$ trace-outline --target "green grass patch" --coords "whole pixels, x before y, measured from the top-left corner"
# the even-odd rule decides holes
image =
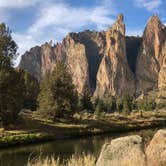
[[[51,140],[52,139],[54,138],[53,135],[46,133],[31,133],[29,134],[25,134],[13,135],[9,135],[1,137],[0,138],[0,147],[8,147],[18,145],[26,145],[26,144],[38,142]]]

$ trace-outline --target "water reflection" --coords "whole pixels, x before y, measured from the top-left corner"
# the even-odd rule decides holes
[[[92,153],[96,156],[98,156],[100,152],[101,148],[104,143],[109,141],[114,138],[122,136],[137,134],[143,137],[146,141],[147,142],[153,135],[156,131],[157,129],[153,130],[143,130],[139,132],[134,132],[119,134],[120,133],[114,134],[108,134],[99,136],[95,136],[86,138],[76,139],[71,139],[51,142],[33,145],[22,147],[17,147],[8,149],[0,150],[0,166],[21,166],[25,165],[27,161],[29,156],[34,157],[39,156],[37,155],[42,155],[42,157],[48,156],[55,155],[55,157],[60,157],[60,159],[65,159],[70,157],[71,155],[76,154],[88,153]]]

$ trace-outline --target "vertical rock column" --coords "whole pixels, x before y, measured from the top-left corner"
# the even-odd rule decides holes
[[[97,75],[97,83],[96,90],[94,95],[100,97],[104,96],[106,94],[116,95],[120,95],[126,91],[132,95],[135,91],[135,86],[133,73],[131,71],[128,64],[126,54],[125,30],[125,25],[123,21],[123,15],[119,15],[116,21],[111,28],[107,31],[106,32],[106,45],[105,56],[104,56],[100,65],[99,68]]]

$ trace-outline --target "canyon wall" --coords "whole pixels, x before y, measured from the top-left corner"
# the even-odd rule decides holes
[[[54,68],[57,62],[60,61],[67,65],[68,69],[72,76],[73,82],[75,84],[76,88],[80,94],[84,91],[84,87],[87,86],[92,95],[101,97],[107,94],[116,95],[120,95],[125,92],[137,95],[153,89],[166,89],[166,28],[160,21],[157,15],[151,17],[148,22],[143,34],[143,37],[135,37],[125,36],[125,27],[123,15],[119,15],[115,23],[106,31],[99,32],[86,30],[78,33],[70,33],[64,38],[62,42],[52,46],[52,42],[43,44],[42,46],[36,46],[25,53],[22,57],[19,67],[29,72],[33,75],[40,81],[41,81],[44,75],[50,73]]]

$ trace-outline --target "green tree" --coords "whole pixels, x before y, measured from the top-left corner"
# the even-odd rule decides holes
[[[140,111],[153,111],[155,109],[156,105],[155,101],[153,99],[149,99],[146,95],[144,98],[139,100],[138,102],[137,100],[137,106]]]
[[[12,68],[12,63],[13,59],[17,56],[16,52],[17,50],[17,46],[15,42],[13,40],[11,36],[11,32],[8,27],[4,24],[2,24],[4,23],[0,24],[0,117],[1,121],[4,126],[10,123],[12,123],[16,121],[18,112],[19,112],[22,107],[23,95],[24,89],[23,91],[24,85],[23,81],[19,73]]]
[[[32,111],[36,110],[37,106],[37,99],[39,92],[40,89],[38,80],[29,73],[19,68],[19,69],[16,70],[20,73],[20,74],[24,82],[24,87],[25,85],[24,92],[24,98],[23,107],[27,109],[31,109]]]
[[[122,112],[123,108],[123,102],[121,97],[116,97],[116,109],[118,112]]]
[[[95,110],[94,114],[98,116],[99,116],[104,112],[105,108],[105,106],[103,100],[97,98],[95,101]]]
[[[11,32],[7,26],[3,23],[1,23],[0,26],[0,70],[3,69],[7,68],[8,70],[12,65],[12,61],[15,57],[16,59],[17,53],[16,55],[17,50],[17,46],[15,42],[12,38],[11,36]]]
[[[76,109],[77,104],[78,100],[77,93],[73,84],[71,76],[67,70],[66,66],[60,62],[58,62],[54,70],[50,76],[48,75],[46,75],[43,82],[41,87],[41,91],[38,98],[39,106],[39,111],[42,115],[46,116],[51,119],[55,120],[60,117],[67,117],[73,114]]]
[[[144,105],[145,103],[143,99],[139,99],[141,100],[137,101],[137,107],[140,113],[140,116],[143,117],[143,113],[145,105],[144,107]]]
[[[112,112],[116,110],[116,102],[115,97],[112,96],[112,95],[108,95],[104,97],[103,102],[104,100],[105,110],[107,112]]]
[[[84,88],[83,93],[83,94],[79,96],[79,103],[78,104],[80,109],[82,110],[87,109],[88,110],[92,110],[93,109],[93,105],[91,99],[91,93],[90,92],[87,84],[85,84],[83,90]]]
[[[24,98],[24,82],[21,76],[18,72],[11,68],[10,70],[0,70],[0,116],[2,124],[5,128],[8,124],[13,124],[15,123],[17,119],[17,115],[19,112],[21,110]]]
[[[132,100],[133,100],[131,96],[127,93],[124,93],[122,96],[123,109],[123,113],[126,115],[128,115],[132,110],[132,102],[133,104]]]

